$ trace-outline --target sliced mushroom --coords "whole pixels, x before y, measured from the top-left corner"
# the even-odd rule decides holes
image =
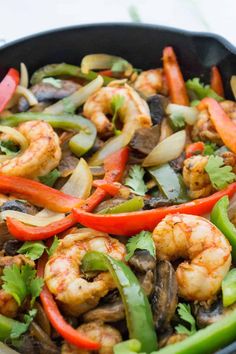
[[[14,256],[16,255],[19,248],[21,247],[22,243],[23,242],[13,239],[6,241],[3,246],[3,248],[5,255],[10,256]]]
[[[174,316],[178,300],[177,295],[177,284],[175,272],[170,262],[166,261],[161,261],[157,264],[156,271],[156,276],[154,290],[151,300],[151,304],[155,326],[158,331],[162,332],[166,330],[170,324],[170,322],[173,317]]]
[[[77,90],[80,86],[80,85],[72,81],[68,80],[60,80],[60,87],[56,87],[56,86],[50,83],[46,83],[42,82],[31,87],[30,89],[35,96],[39,102],[58,100],[62,99],[68,96]],[[18,109],[21,112],[25,111],[29,109],[29,105],[27,100],[23,97],[19,98]]]
[[[179,157],[171,161],[170,160],[170,165],[174,170],[176,172],[181,172],[183,167],[184,161],[186,158],[184,151]]]
[[[37,213],[37,209],[32,205],[26,202],[22,202],[22,201],[15,199],[17,200],[11,200],[7,201],[0,206],[0,211],[12,210],[33,215]]]
[[[165,110],[168,104],[168,99],[165,97],[161,95],[153,95],[147,99],[148,106],[149,106],[151,117],[153,124],[160,124],[164,118],[165,116]]]
[[[144,208],[142,209],[148,210],[153,209],[157,209],[155,208],[161,207],[173,205],[174,202],[168,199],[164,198],[160,196],[156,197],[152,197],[144,200]]]
[[[139,153],[146,155],[148,155],[158,143],[160,135],[160,125],[156,125],[150,128],[143,128],[136,130],[136,131],[132,139],[129,144],[131,148]]]
[[[192,307],[193,313],[195,317],[199,328],[203,328],[209,325],[219,321],[224,317],[234,310],[235,310],[236,306],[236,303],[228,307],[223,307],[223,304],[221,299],[217,299],[214,303],[210,302],[193,303]]]
[[[85,322],[90,322],[100,320],[104,322],[116,322],[121,320],[125,318],[125,311],[124,306],[120,298],[119,300],[113,303],[102,305],[99,306],[92,310],[91,310],[84,314],[83,318]]]
[[[130,258],[129,263],[129,264],[131,268],[134,272],[139,280],[142,287],[147,296],[151,295],[154,289],[154,280],[155,276],[154,274],[156,265],[156,261],[154,257],[146,250],[139,250],[139,249],[134,252],[134,255]]]

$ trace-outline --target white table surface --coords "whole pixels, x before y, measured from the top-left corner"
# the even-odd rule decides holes
[[[130,6],[134,6],[141,18],[142,22],[158,24],[181,28],[196,31],[205,31],[218,33],[223,36],[236,45],[236,33],[235,29],[236,17],[236,0],[147,0],[38,0],[0,0],[1,8],[0,33],[0,38],[8,42],[27,35],[46,30],[63,26],[68,26],[78,24],[108,22],[127,22],[131,21],[129,10]]]

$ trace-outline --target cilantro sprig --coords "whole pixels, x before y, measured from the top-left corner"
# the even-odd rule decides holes
[[[12,156],[16,155],[16,154],[19,150],[19,148],[13,141],[9,140],[4,140],[0,141],[0,152],[3,153],[8,156]]]
[[[31,306],[33,306],[35,300],[39,295],[42,289],[43,285],[43,279],[36,276],[36,270],[31,267],[27,264],[20,267],[15,264],[11,266],[4,267],[2,279],[3,283],[2,287],[7,293],[11,294],[18,304],[20,306],[27,296],[31,296]]]
[[[143,178],[145,173],[144,169],[139,165],[134,165],[130,168],[129,172],[129,176],[125,179],[125,185],[129,187],[133,190],[135,194],[139,195],[144,196],[148,189],[144,182]]]
[[[35,309],[33,309],[29,311],[29,313],[24,315],[24,322],[14,321],[11,332],[11,339],[15,340],[17,339],[28,330],[29,326],[33,320],[37,312],[37,310]]]
[[[213,187],[218,190],[220,190],[224,188],[229,184],[235,181],[236,177],[235,173],[232,172],[232,167],[230,166],[224,166],[224,162],[223,158],[219,156],[216,156],[210,155],[207,163],[205,167],[205,171],[207,172]]]
[[[181,324],[177,325],[175,328],[175,329],[178,334],[183,334],[192,335],[197,332],[196,327],[196,322],[194,317],[192,316],[191,311],[190,305],[188,304],[179,303],[177,309],[178,314],[182,320],[186,322],[190,328],[190,329]]]
[[[126,245],[127,253],[126,257],[125,258],[127,262],[133,255],[136,249],[147,250],[148,250],[150,254],[154,257],[155,257],[155,245],[152,237],[152,233],[151,233],[147,231],[143,231],[138,234],[134,236],[129,239]]]
[[[57,170],[59,169],[55,169],[51,171],[46,175],[44,176],[40,176],[39,178],[40,182],[50,187],[52,187],[55,183],[56,181],[60,176],[61,175],[59,171]]]
[[[204,84],[200,82],[200,78],[192,78],[194,79],[189,79],[186,83],[186,85],[187,89],[191,91],[196,95],[199,100],[203,99],[205,97],[211,97],[220,102],[221,101],[225,100],[220,96],[213,90],[211,88],[209,85],[204,85]]]
[[[117,94],[112,97],[111,104],[111,109],[113,114],[112,121],[113,126],[115,135],[119,135],[121,132],[120,130],[116,129],[116,122],[120,108],[123,106],[124,102],[124,96]]]
[[[54,239],[52,244],[50,248],[46,250],[49,256],[50,257],[54,252],[58,246],[60,242],[57,236],[54,236]]]

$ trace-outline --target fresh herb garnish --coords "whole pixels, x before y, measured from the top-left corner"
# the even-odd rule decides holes
[[[2,277],[3,283],[2,288],[8,293],[12,295],[18,304],[20,306],[24,300],[28,295],[31,296],[31,306],[33,306],[35,300],[39,295],[41,291],[43,284],[43,279],[36,276],[36,270],[35,270],[27,264],[19,267],[15,264],[11,265],[13,266],[8,266],[4,268]]]
[[[218,190],[225,188],[226,186],[234,181],[235,181],[236,175],[232,171],[232,167],[230,166],[224,166],[224,162],[223,158],[219,156],[216,156],[210,155],[207,163],[205,167],[205,170],[208,174],[211,182],[214,188]]]
[[[112,123],[114,128],[114,131],[115,135],[119,135],[121,132],[120,130],[116,129],[116,122],[118,115],[118,113],[120,109],[124,103],[124,96],[117,94],[112,97],[111,104],[111,108],[113,115],[112,119]]]
[[[46,247],[42,242],[38,241],[39,242],[24,242],[24,244],[18,249],[17,253],[24,254],[29,258],[32,260],[36,260],[40,258],[42,255]]]
[[[60,177],[60,172],[56,169],[55,169],[51,171],[46,175],[44,176],[40,176],[39,178],[40,182],[50,187],[51,187],[55,184],[56,180]]]
[[[204,144],[204,150],[203,155],[205,156],[210,155],[214,155],[218,147],[217,146],[215,143],[207,142],[205,143]]]
[[[135,194],[139,195],[144,196],[148,189],[144,182],[143,178],[145,173],[144,169],[139,165],[134,165],[130,168],[129,172],[129,176],[125,179],[125,185],[129,187],[133,190]]]
[[[185,126],[185,120],[183,116],[184,115],[181,115],[178,111],[177,113],[173,113],[169,115],[169,118],[171,126],[172,127],[174,131],[178,131],[183,129]]]
[[[205,85],[202,83],[201,83],[199,78],[192,78],[194,79],[189,79],[186,83],[186,85],[187,89],[191,91],[196,95],[199,100],[203,99],[205,97],[211,97],[220,102],[224,100],[221,96],[217,95],[217,93],[213,90],[211,89],[209,85]]]
[[[35,309],[33,309],[29,311],[29,313],[24,315],[24,322],[14,321],[12,328],[11,335],[11,339],[17,339],[24,333],[28,330],[29,326],[33,320],[37,312],[37,310]]]
[[[54,252],[58,246],[60,242],[57,236],[54,236],[54,239],[52,244],[50,248],[46,250],[48,251],[47,252],[49,256],[50,257]]]
[[[155,257],[155,245],[152,237],[152,233],[151,233],[147,231],[143,231],[138,234],[130,238],[129,239],[126,245],[127,253],[126,257],[125,258],[127,262],[133,255],[136,249],[147,250],[148,250],[150,254],[154,257]]]
[[[181,319],[186,322],[190,325],[190,329],[181,324],[180,324],[174,328],[178,334],[182,334],[193,335],[195,332],[196,334],[196,322],[194,317],[192,316],[191,311],[190,305],[188,304],[179,303],[177,309],[177,311]]]

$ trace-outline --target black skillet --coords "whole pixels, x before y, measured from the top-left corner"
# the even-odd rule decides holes
[[[155,68],[161,66],[162,49],[166,46],[170,45],[174,47],[185,79],[192,77],[201,77],[204,82],[209,82],[209,76],[210,68],[213,64],[218,66],[222,74],[227,98],[232,98],[232,94],[229,81],[232,75],[236,73],[236,48],[220,36],[203,33],[194,33],[176,29],[152,25],[140,24],[127,24],[101,24],[77,26],[50,31],[38,34],[19,40],[13,42],[5,46],[0,49],[0,76],[3,76],[7,69],[11,66],[19,68],[20,62],[24,62],[31,73],[36,69],[46,64],[65,62],[79,65],[81,60],[84,55],[94,53],[107,53],[123,57],[129,61],[137,68],[146,69]],[[216,353],[218,354],[236,354],[236,342]]]

